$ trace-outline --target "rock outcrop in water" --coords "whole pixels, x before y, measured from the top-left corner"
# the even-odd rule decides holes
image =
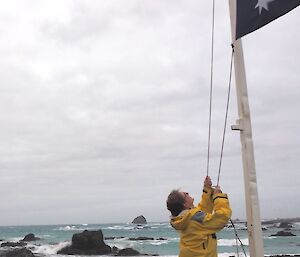
[[[21,247],[26,246],[26,243],[24,242],[3,242],[5,243],[1,243],[1,247]]]
[[[288,231],[279,231],[275,234],[270,235],[273,236],[297,236]]]
[[[103,239],[103,235],[101,230],[95,231],[90,231],[86,230],[81,233],[74,234],[72,238],[72,245],[65,247],[57,252],[57,254],[72,255],[103,255],[126,256],[134,256],[141,255],[139,252],[131,248],[120,249],[116,247],[111,248],[110,246],[106,245]]]
[[[103,239],[103,235],[101,230],[97,231],[90,231],[86,230],[81,233],[74,234],[72,238],[72,244],[69,246],[65,247],[57,252],[58,254],[77,255],[99,255],[110,254],[111,252],[111,247],[105,244]]]
[[[35,257],[35,255],[29,250],[25,248],[18,248],[20,249],[15,249],[11,250],[3,251],[0,252],[0,257]]]
[[[132,222],[134,224],[147,224],[146,218],[142,215],[139,216],[135,218],[134,219]]]
[[[293,228],[292,224],[288,222],[281,222],[278,227],[279,228],[285,228],[285,229],[289,228]]]
[[[28,242],[31,241],[35,241],[40,240],[40,238],[35,236],[33,233],[30,233],[26,235],[25,236],[22,240],[19,241],[24,241]]]
[[[122,249],[118,251],[117,256],[137,256],[141,254],[137,251],[131,248],[124,248],[126,249]]]

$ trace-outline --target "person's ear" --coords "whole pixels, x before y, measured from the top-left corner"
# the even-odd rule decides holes
[[[189,207],[188,208],[187,203],[186,201],[183,205],[184,209],[188,209]]]

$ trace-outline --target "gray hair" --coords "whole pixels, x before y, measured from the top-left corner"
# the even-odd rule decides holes
[[[185,200],[183,196],[182,195],[179,190],[172,190],[170,194],[169,194],[166,202],[167,206],[167,208],[171,213],[174,216],[178,216],[183,209],[184,211],[184,204]]]

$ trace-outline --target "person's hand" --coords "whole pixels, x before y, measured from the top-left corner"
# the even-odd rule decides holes
[[[208,188],[211,188],[212,184],[212,182],[210,176],[206,176],[206,177],[204,181],[204,186]]]
[[[214,194],[221,193],[223,192],[221,191],[220,186],[216,186],[214,190]]]

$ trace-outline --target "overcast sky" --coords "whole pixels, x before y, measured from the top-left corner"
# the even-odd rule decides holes
[[[150,221],[167,221],[169,214],[165,206],[166,197],[173,188],[182,188],[199,200],[206,171],[208,130],[210,62],[211,1],[185,0],[91,0],[9,1],[1,0],[0,19],[0,176],[1,212],[0,225],[78,223],[131,222],[135,216],[142,214]],[[243,38],[244,51],[251,111],[261,214],[263,218],[300,216],[300,205],[295,203],[299,197],[300,135],[300,76],[300,7],[258,31]],[[216,1],[215,55],[212,124],[212,144],[210,176],[216,181],[224,119],[231,49],[230,22],[227,1]],[[245,218],[245,204],[239,133],[227,129],[220,185],[229,194],[234,218]],[[233,83],[228,121],[231,126],[237,118],[235,83]]]

